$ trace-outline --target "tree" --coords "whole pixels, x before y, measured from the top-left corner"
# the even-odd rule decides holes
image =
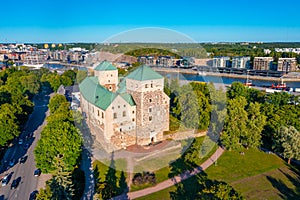
[[[0,106],[0,146],[3,146],[7,144],[7,142],[11,140],[15,137],[19,135],[19,128],[17,119],[15,115],[17,111],[17,109],[13,106],[10,104],[6,103]]]
[[[208,127],[210,123],[210,121],[211,107],[209,102],[209,98],[206,97],[203,93],[199,91],[195,91],[197,97],[198,103],[198,108],[199,118],[198,125],[199,125],[198,129],[201,130],[207,130]]]
[[[59,109],[61,107],[66,107],[68,110],[68,108],[67,104],[69,104],[66,98],[65,97],[65,96],[59,94],[55,94],[50,100],[49,104],[50,114],[54,114],[58,108]]]
[[[245,133],[248,135],[242,136],[242,143],[247,147],[259,147],[261,143],[261,134],[265,124],[266,124],[266,116],[263,115],[260,111],[260,104],[258,103],[250,103],[248,108],[247,109],[248,116],[247,125],[247,129],[248,129]]]
[[[266,102],[267,102],[276,106],[280,106],[287,105],[289,104],[291,99],[291,95],[285,92],[274,92],[276,93],[267,94],[266,97]]]
[[[63,161],[62,161],[60,156],[58,155],[54,160],[57,169],[54,173],[53,177],[51,179],[46,182],[46,186],[45,189],[41,189],[37,195],[37,199],[43,200],[58,199],[63,199],[70,200],[75,199],[74,197],[75,192],[74,188],[74,184],[75,184],[73,179],[72,172],[70,171],[65,170],[65,167]],[[79,199],[80,197],[76,198]]]
[[[62,75],[62,76],[68,77],[71,81],[72,86],[75,82],[76,80],[76,72],[73,70],[69,70],[65,71]]]
[[[217,90],[213,84],[214,83],[209,83],[208,86],[210,93],[211,114],[210,125],[208,133],[210,139],[216,142],[219,140],[219,137],[224,125],[227,111],[226,110],[226,102],[227,104],[226,94],[223,90],[222,88],[218,89]]]
[[[78,159],[80,155],[81,151],[81,145],[82,143],[81,136],[78,130],[71,122],[59,121],[53,121],[52,123],[48,123],[44,129],[41,134],[41,139],[39,140],[34,152],[37,164],[37,165],[42,171],[46,173],[55,171],[56,167],[53,162],[54,158],[58,155],[62,155],[62,161],[64,162],[66,170],[72,170],[74,166],[78,163]]]
[[[205,199],[224,200],[240,200],[245,199],[236,191],[235,191],[233,187],[229,185],[224,182],[217,182],[217,181],[211,185],[206,187],[202,192],[199,192],[199,196]]]
[[[176,115],[181,121],[184,125],[185,127],[190,128],[198,129],[199,118],[198,105],[197,97],[190,86],[189,85],[185,85],[181,87],[179,91],[179,95],[175,97],[174,102],[177,106],[173,108],[173,111]]]
[[[74,186],[72,180],[72,172],[67,170],[66,171],[65,165],[63,161],[60,157],[59,154],[55,159],[56,169],[57,167],[57,169],[49,183],[49,185],[51,189],[52,194],[52,198],[50,199],[59,199],[72,200],[72,199],[74,192]]]
[[[170,193],[170,199],[175,200],[203,199],[204,200],[208,199],[211,200],[244,200],[243,196],[236,191],[235,191],[233,187],[224,182],[222,182],[211,180],[207,178],[206,174],[200,174],[202,175],[197,175],[191,178],[176,185],[176,190],[171,192]]]
[[[25,90],[27,90],[32,94],[37,94],[40,88],[40,83],[39,78],[34,74],[32,73],[26,76],[22,76],[20,81],[22,85],[23,85]]]
[[[282,144],[283,152],[284,157],[288,158],[288,164],[290,164],[291,159],[294,158],[299,160],[300,158],[300,133],[292,126],[288,127],[290,128],[284,127],[282,126],[280,129],[279,134],[280,132],[279,142],[283,143]]]
[[[230,87],[228,91],[227,92],[229,98],[231,99],[242,96],[243,97],[248,98],[248,92],[247,90],[248,88],[244,86],[241,82],[233,82]]]
[[[235,149],[239,148],[242,144],[242,142],[248,134],[247,125],[247,120],[248,118],[247,113],[244,109],[247,103],[246,99],[243,97],[238,97],[228,101],[227,110],[227,114],[223,134],[222,132],[221,138],[222,144],[226,146],[226,148],[231,149]]]
[[[41,188],[38,193],[36,197],[36,200],[51,200],[52,198],[52,192],[50,187],[49,184],[46,183],[46,185],[45,189]]]

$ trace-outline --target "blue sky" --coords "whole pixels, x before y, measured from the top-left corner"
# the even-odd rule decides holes
[[[300,29],[299,15],[300,0],[288,0],[284,1],[274,0],[255,0],[223,1],[219,0],[209,1],[195,0],[191,1],[167,0],[140,1],[124,0],[87,0],[83,1],[75,0],[15,0],[1,2],[0,42],[101,42],[112,36],[127,30],[146,27],[156,27],[160,28],[171,29],[189,36],[198,42],[246,41],[296,41],[300,42]],[[144,36],[146,41],[148,36]]]

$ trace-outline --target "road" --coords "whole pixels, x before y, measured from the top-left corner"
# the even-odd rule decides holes
[[[35,105],[34,110],[30,116],[25,126],[23,131],[20,135],[20,138],[23,138],[23,144],[18,144],[18,140],[14,141],[12,146],[8,149],[2,161],[2,165],[0,177],[10,173],[10,179],[7,185],[0,187],[0,200],[24,200],[29,199],[31,193],[36,190],[39,176],[38,178],[33,175],[35,169],[36,169],[33,151],[39,138],[40,138],[40,133],[45,125],[45,117],[49,114],[47,113],[48,107],[47,107],[49,100],[50,96],[45,93],[47,92],[43,92],[35,97],[34,100]],[[22,177],[18,187],[15,189],[11,189],[11,184],[13,180],[19,178],[17,177]],[[19,161],[22,156],[28,156],[24,164],[19,162]],[[15,164],[11,167],[9,167],[9,162],[13,159],[15,159]],[[29,143],[29,148],[25,150],[24,145]]]

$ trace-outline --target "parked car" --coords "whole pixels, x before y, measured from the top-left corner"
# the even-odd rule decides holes
[[[21,157],[20,160],[20,164],[23,163],[25,163],[28,157],[26,154],[25,156]]]
[[[41,170],[40,169],[36,169],[34,172],[34,176],[40,176],[41,174]]]
[[[9,174],[7,174],[7,175],[3,177],[2,182],[2,186],[6,186],[9,180]]]
[[[33,191],[30,195],[29,200],[35,200],[38,193],[38,191],[37,190]]]
[[[21,177],[16,178],[18,179],[13,180],[12,184],[11,185],[11,189],[13,189],[17,188],[21,180]]]

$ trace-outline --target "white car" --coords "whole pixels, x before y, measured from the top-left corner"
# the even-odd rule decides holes
[[[8,175],[6,175],[2,180],[2,186],[3,186],[7,185],[8,181]]]

